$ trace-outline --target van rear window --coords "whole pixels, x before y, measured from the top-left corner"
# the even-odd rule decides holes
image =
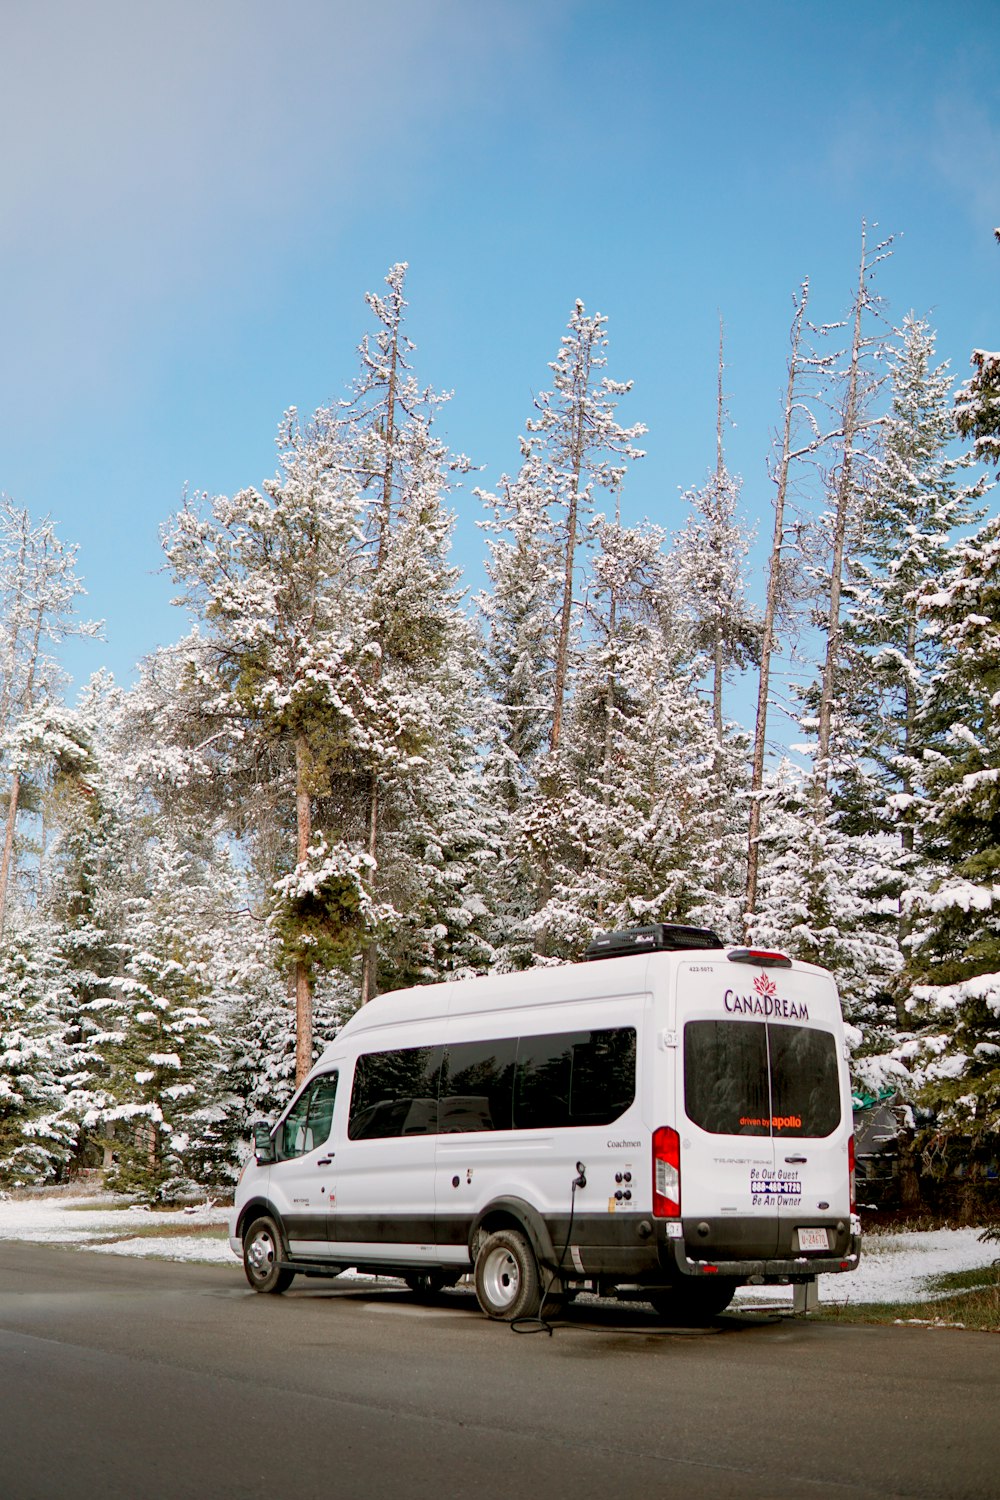
[[[692,1122],[712,1134],[819,1137],[830,1135],[842,1119],[835,1039],[831,1033],[809,1028],[754,1021],[689,1021],[684,1031],[684,1078],[686,1114]]]

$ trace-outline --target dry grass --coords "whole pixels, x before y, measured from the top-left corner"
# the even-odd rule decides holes
[[[905,1324],[936,1327],[955,1327],[969,1330],[1000,1333],[1000,1265],[994,1265],[936,1277],[930,1284],[935,1293],[933,1300],[884,1304],[835,1305],[823,1307],[814,1316],[830,1322],[850,1323]]]

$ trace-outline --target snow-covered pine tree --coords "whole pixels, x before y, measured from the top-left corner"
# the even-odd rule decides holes
[[[642,454],[635,444],[644,426],[622,427],[614,417],[619,401],[631,391],[631,382],[616,382],[606,375],[607,318],[588,314],[578,300],[554,362],[552,390],[539,394],[521,442],[521,466],[516,479],[502,478],[499,495],[480,495],[494,513],[487,526],[492,532],[490,570],[497,592],[483,607],[488,627],[486,678],[498,688],[493,735],[486,760],[486,780],[509,810],[507,837],[501,837],[492,892],[503,923],[494,940],[502,966],[518,965],[530,959],[528,915],[551,896],[550,840],[543,835],[538,808],[561,795],[558,754],[566,706],[585,628],[582,604],[587,587],[581,561],[587,550],[596,497],[600,491],[616,505],[628,464]]]
[[[579,600],[578,558],[594,508],[595,491],[602,491],[615,503],[629,463],[644,455],[634,442],[647,430],[641,422],[624,429],[614,417],[620,399],[631,391],[633,382],[619,382],[601,373],[607,365],[607,319],[599,314],[587,316],[583,302],[577,299],[556,359],[551,362],[553,390],[541,393],[534,402],[539,415],[527,421],[526,463],[535,463],[544,491],[550,495],[558,520],[552,527],[559,547],[561,587],[553,671],[550,749],[559,748],[564,703],[570,683],[570,657]]]
[[[714,809],[714,830],[706,871],[706,923],[734,934],[740,930],[732,899],[745,882],[747,801],[745,785],[742,799],[736,793],[743,783],[746,744],[724,713],[724,684],[730,675],[759,663],[762,628],[760,613],[747,597],[747,559],[754,536],[738,518],[742,481],[726,467],[724,448],[725,409],[722,328],[720,319],[715,472],[701,489],[689,491],[684,498],[690,512],[686,524],[674,539],[668,561],[669,575],[681,610],[690,622],[695,671],[710,682],[715,747],[709,796]]]
[[[848,1017],[863,1029],[866,1051],[887,1031],[888,986],[898,965],[892,896],[884,887],[889,849],[869,827],[853,828],[840,790],[856,761],[853,728],[842,713],[849,670],[845,652],[846,590],[850,559],[863,550],[866,524],[872,505],[872,481],[880,419],[874,407],[883,381],[884,338],[878,325],[881,307],[874,280],[877,268],[890,252],[890,240],[871,248],[863,224],[857,282],[849,318],[850,340],[846,350],[823,361],[820,373],[831,383],[826,397],[836,413],[836,430],[825,435],[814,422],[813,453],[829,441],[836,442],[836,457],[826,477],[828,503],[817,527],[818,563],[811,569],[815,582],[812,622],[821,633],[819,679],[800,693],[806,706],[801,721],[804,732],[816,740],[803,748],[810,761],[809,773],[787,791],[798,817],[797,795],[805,787],[812,800],[816,829],[787,856],[798,864],[796,914],[789,941],[794,954],[831,967],[840,985]],[[766,908],[758,900],[755,929]]]
[[[92,1001],[89,1008],[103,1028],[95,1037],[108,1073],[86,1123],[113,1128],[109,1141],[115,1156],[108,1180],[111,1185],[160,1199],[225,1175],[222,1126],[226,1116],[226,1053],[216,1025],[219,1009],[219,937],[233,896],[223,866],[213,859],[213,840],[204,838],[201,855],[161,824],[145,844],[145,888],[128,900],[129,931],[123,973],[108,982],[108,995]]]
[[[975,460],[988,467],[1000,470],[1000,353],[976,348],[971,355],[973,374],[956,395],[956,421],[961,436],[974,439],[973,455]],[[996,242],[1000,245],[1000,228],[995,228],[993,232]]]
[[[687,920],[698,896],[704,894],[698,870],[712,832],[711,780],[715,757],[710,714],[677,657],[671,592],[662,557],[662,534],[655,527],[626,528],[597,517],[592,528],[598,544],[588,610],[589,630],[566,713],[565,733],[557,750],[547,755],[544,774],[525,807],[520,834],[535,864],[547,870],[549,893],[529,922],[543,953],[574,958],[595,931],[657,920]]]
[[[68,997],[65,981],[65,964],[58,951],[58,934],[49,923],[30,915],[19,914],[9,925],[0,959],[0,1186],[9,1187],[32,1185],[61,1178],[73,1153],[77,1132],[70,1096],[73,1084],[73,1059],[69,1025],[63,1013]]]
[[[347,956],[363,937],[356,871],[343,839],[313,840],[313,803],[327,790],[332,774],[368,755],[381,738],[380,705],[369,690],[377,669],[377,647],[357,625],[357,576],[362,562],[352,455],[340,428],[323,415],[304,428],[290,411],[279,433],[281,464],[278,475],[258,490],[187,504],[164,532],[164,550],[187,603],[203,618],[207,631],[184,642],[186,699],[194,699],[203,721],[201,743],[192,750],[211,770],[234,761],[264,773],[270,801],[276,797],[295,813],[283,870],[296,866],[300,884],[284,892],[283,947],[295,974],[300,1078],[312,1066],[311,977],[314,968]],[[322,890],[314,880],[317,862],[323,865]]]
[[[74,619],[75,601],[85,592],[76,572],[77,547],[63,544],[49,518],[35,525],[27,510],[19,509],[4,495],[0,499],[0,739],[0,763],[10,775],[6,790],[5,830],[0,865],[0,931],[2,935],[16,857],[16,824],[23,786],[23,766],[18,758],[10,759],[11,732],[38,707],[57,701],[60,673],[53,651],[68,636],[96,636],[101,625]]]
[[[844,590],[849,558],[863,551],[871,496],[875,441],[881,420],[873,408],[885,378],[883,367],[886,339],[879,325],[882,302],[875,289],[876,268],[891,254],[891,237],[869,250],[866,225],[863,221],[857,285],[849,317],[851,335],[849,348],[836,360],[841,367],[833,373],[833,397],[838,417],[836,461],[828,477],[828,506],[820,522],[827,560],[817,570],[819,595],[814,612],[816,625],[823,631],[825,651],[816,697],[816,781],[817,795],[834,769],[830,759],[836,755],[835,721],[844,683]],[[818,815],[821,821],[825,813],[818,804]]]
[[[546,487],[541,456],[522,438],[522,465],[516,477],[502,476],[496,493],[476,492],[491,514],[480,524],[488,535],[486,571],[492,588],[476,599],[485,632],[483,648],[485,758],[482,770],[483,802],[492,835],[493,858],[489,876],[488,905],[492,914],[495,961],[501,969],[530,965],[534,939],[526,923],[534,908],[535,873],[519,835],[520,817],[551,736],[554,668],[562,581],[559,544],[552,527],[553,494]]]
[[[934,335],[926,323],[912,315],[905,319],[896,345],[887,352],[892,398],[872,472],[872,502],[865,517],[863,549],[848,560],[845,588],[844,658],[846,666],[838,711],[840,741],[837,799],[846,829],[862,839],[895,833],[897,851],[883,864],[887,877],[883,895],[896,902],[904,886],[912,892],[933,874],[915,850],[914,837],[923,746],[920,733],[922,707],[941,651],[939,638],[928,629],[917,606],[921,587],[941,573],[953,538],[983,514],[973,506],[984,491],[984,483],[963,479],[974,460],[970,454],[954,454],[953,384],[946,365],[934,365]],[[885,909],[876,912],[876,925],[885,928]]]
[[[779,629],[793,618],[801,593],[800,573],[802,561],[798,543],[801,526],[792,513],[795,478],[802,461],[811,460],[827,440],[814,414],[818,383],[822,381],[828,361],[803,347],[803,339],[810,287],[807,279],[793,299],[794,310],[789,337],[790,345],[780,433],[776,441],[776,456],[770,470],[775,489],[773,531],[767,571],[766,600],[760,635],[757,705],[754,723],[746,866],[745,918],[751,926],[758,910],[760,835],[768,739],[769,716],[772,705],[772,663],[779,650]]]
[[[445,507],[456,476],[468,472],[469,460],[449,452],[434,428],[444,397],[418,385],[407,360],[416,348],[403,329],[405,265],[396,265],[387,274],[388,296],[367,298],[376,319],[375,338],[365,337],[359,351],[361,369],[350,399],[341,409],[355,454],[363,546],[357,611],[376,653],[377,667],[370,692],[383,703],[383,750],[373,750],[365,764],[364,848],[372,864],[371,890],[386,916],[364,946],[361,980],[362,1004],[381,989],[482,965],[488,951],[472,933],[483,917],[457,895],[463,887],[475,888],[473,865],[483,844],[477,805],[481,799],[472,761],[479,689],[475,637],[461,604],[458,569],[449,562],[453,518]]]
[[[514,813],[531,781],[533,763],[550,740],[557,622],[562,588],[560,549],[552,525],[553,492],[547,486],[541,455],[522,437],[522,466],[515,478],[502,475],[496,494],[480,489],[475,492],[491,514],[480,524],[488,536],[486,570],[492,588],[476,600],[485,628],[484,677],[494,705],[496,736],[490,747],[489,773],[497,795],[508,813]]]
[[[895,903],[879,894],[896,845],[891,833],[860,840],[845,830],[841,817],[816,771],[802,769],[785,757],[765,780],[760,835],[760,868],[757,912],[748,926],[748,939],[759,946],[778,948],[794,957],[829,968],[837,980],[846,1019],[852,1028],[854,1079],[877,1094],[881,1088],[909,1077],[896,1052],[897,1036],[891,1007],[887,1003],[887,986],[898,965],[895,926]],[[881,907],[883,924],[874,919]]]
[[[926,586],[920,604],[941,649],[921,725],[927,743],[922,774],[923,816],[917,831],[917,848],[942,871],[936,880],[903,896],[911,927],[906,941],[912,1012],[922,1028],[922,1075],[926,1100],[935,1106],[942,1131],[972,1137],[971,1157],[978,1171],[996,1150],[1000,1129],[1000,720],[1000,519],[990,519],[971,537],[956,544],[945,575]]]
[[[683,495],[689,518],[672,543],[670,572],[682,606],[693,622],[693,644],[703,657],[711,688],[713,719],[717,742],[723,743],[725,720],[723,700],[725,679],[734,671],[741,671],[758,662],[761,631],[760,613],[747,597],[747,560],[754,537],[739,517],[742,480],[727,469],[724,448],[725,411],[722,335],[720,322],[716,432],[716,467],[708,483]]]
[[[205,630],[184,643],[184,686],[201,708],[202,734],[187,734],[182,771],[207,759],[209,766],[241,765],[263,770],[278,827],[291,828],[296,858],[280,861],[274,929],[296,977],[300,1078],[312,1063],[311,990],[317,973],[364,951],[363,993],[376,985],[374,930],[399,926],[391,902],[396,882],[383,863],[405,841],[391,819],[410,816],[414,786],[441,755],[456,765],[462,755],[443,749],[442,735],[464,718],[443,705],[448,695],[474,693],[473,673],[456,668],[457,653],[472,657],[470,632],[459,605],[456,570],[446,560],[452,522],[444,507],[452,471],[468,465],[450,456],[432,429],[440,398],[417,387],[403,356],[413,349],[402,330],[402,266],[390,270],[388,299],[370,298],[379,331],[361,346],[362,373],[348,400],[320,410],[307,425],[289,412],[280,435],[281,465],[276,477],[257,490],[187,505],[164,535],[168,561]]]

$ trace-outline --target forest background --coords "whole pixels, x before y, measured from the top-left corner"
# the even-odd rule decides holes
[[[38,1182],[102,1161],[116,1185],[165,1196],[237,1173],[250,1116],[278,1111],[347,1014],[385,989],[577,959],[596,932],[665,920],[713,927],[725,942],[777,947],[835,972],[849,1023],[857,1101],[911,1100],[935,1141],[962,1135],[973,1178],[993,1175],[1000,1110],[1000,738],[1000,612],[997,599],[1000,520],[988,510],[1000,447],[998,355],[976,351],[973,376],[957,392],[923,319],[887,325],[876,282],[892,246],[862,229],[854,302],[841,323],[812,324],[806,283],[793,300],[785,399],[772,461],[773,524],[764,608],[749,601],[739,479],[727,469],[724,341],[720,326],[715,464],[678,533],[622,524],[620,496],[645,428],[619,422],[632,385],[609,374],[607,321],[577,302],[520,441],[521,466],[481,500],[489,585],[470,606],[449,556],[451,491],[472,467],[436,436],[442,397],[419,383],[406,327],[405,264],[393,265],[369,309],[349,395],[304,419],[284,414],[276,475],[231,497],[192,494],[162,529],[165,560],[194,622],[188,635],[148,657],[131,689],[98,672],[72,707],[63,702],[59,644],[96,626],[79,618],[75,548],[7,498],[0,512],[0,692],[6,830],[0,867],[0,1170],[8,1183]],[[767,757],[772,666],[797,650],[803,661],[797,754]],[[727,679],[749,669],[758,678],[757,718],[745,728],[726,713]]]
[[[5,1183],[40,1182],[107,1161],[118,1184],[163,1195],[237,1171],[250,1116],[275,1112],[345,1013],[383,988],[578,957],[595,930],[662,919],[706,923],[728,942],[770,942],[833,968],[846,1001],[858,1102],[894,1100],[934,1161],[955,1140],[971,1178],[995,1180],[998,1102],[996,644],[996,355],[971,351],[996,282],[962,246],[973,218],[986,253],[995,140],[989,95],[973,83],[992,41],[975,4],[945,21],[929,7],[864,21],[848,79],[823,19],[780,4],[753,20],[722,4],[695,25],[673,6],[565,4],[468,8],[440,0],[420,13],[386,2],[376,29],[339,2],[305,58],[255,4],[137,16],[103,0],[81,33],[71,6],[50,41],[25,9],[2,19],[13,88],[33,126],[15,156],[3,147],[8,355],[3,372],[0,690],[0,1172]],[[164,608],[134,549],[137,513],[157,504],[161,559],[185,615]],[[353,270],[358,332],[326,339],[329,259]],[[318,381],[346,395],[281,419],[273,475],[260,428]],[[201,483],[228,489],[177,496],[180,431],[202,434]],[[900,283],[940,310],[960,377],[937,352],[932,317],[881,300]],[[893,242],[853,211],[857,199],[891,205],[913,237]],[[360,107],[357,65],[397,101],[395,127]],[[526,328],[553,360],[539,393],[537,367],[511,368]],[[271,86],[247,125],[243,87],[270,48]],[[217,87],[188,89],[195,24]],[[697,384],[715,417],[698,438],[681,391]],[[174,641],[122,668],[122,610],[133,641]],[[81,572],[110,616],[107,637],[85,618]],[[776,285],[798,261],[823,268],[815,284]],[[223,350],[240,299],[254,306],[245,334]],[[291,150],[290,123],[339,150]],[[165,406],[155,390],[172,361],[185,376]],[[428,367],[457,383],[452,404],[426,385]],[[456,429],[480,441],[472,462],[449,447]],[[572,297],[595,286],[612,324]],[[341,246],[315,206],[339,203]],[[569,161],[590,166],[587,214]],[[233,461],[238,403],[254,418]],[[714,287],[696,338],[687,314]],[[861,230],[853,266],[830,261]],[[385,266],[413,242],[428,260]],[[282,341],[306,316],[312,345]],[[295,249],[280,287],[276,246]],[[151,336],[177,318],[167,353]],[[749,486],[730,467],[737,439]]]

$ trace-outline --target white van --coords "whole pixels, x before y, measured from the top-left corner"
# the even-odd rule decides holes
[[[416,1290],[433,1292],[473,1271],[480,1308],[491,1317],[511,1320],[554,1310],[578,1289],[645,1298],[670,1322],[699,1321],[722,1310],[741,1283],[808,1283],[820,1273],[849,1271],[858,1264],[860,1237],[853,1199],[852,1119],[843,1025],[835,983],[827,972],[777,953],[724,947],[708,930],[657,925],[598,938],[582,963],[385,993],[354,1014],[325,1052],[277,1125],[256,1126],[256,1152],[238,1185],[229,1238],[256,1292],[284,1292],[296,1274],[331,1276],[348,1268],[403,1277]]]

